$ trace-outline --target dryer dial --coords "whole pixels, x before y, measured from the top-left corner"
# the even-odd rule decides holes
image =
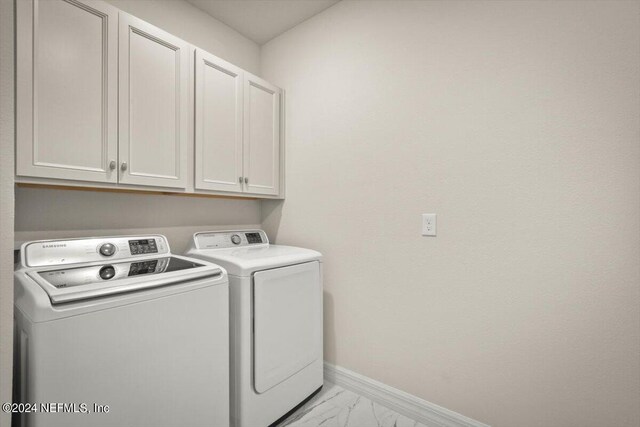
[[[239,235],[237,234],[235,234],[231,236],[231,240],[233,244],[237,245],[241,243],[241,239]]]

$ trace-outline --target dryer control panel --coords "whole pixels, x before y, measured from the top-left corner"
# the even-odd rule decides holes
[[[202,232],[194,234],[194,240],[197,249],[208,249],[227,248],[253,246],[264,246],[269,244],[268,238],[266,234],[263,230],[237,230],[239,231]]]
[[[102,261],[109,261],[141,256],[169,254],[170,250],[169,245],[165,237],[161,235],[149,235],[147,236],[129,236],[88,238],[61,240],[49,240],[29,242],[22,249],[22,262],[25,267],[31,267],[61,265]]]

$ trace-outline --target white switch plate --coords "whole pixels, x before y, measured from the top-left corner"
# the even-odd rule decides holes
[[[436,224],[437,226],[436,218],[436,214],[433,213],[429,214],[422,214],[422,236],[436,236]]]

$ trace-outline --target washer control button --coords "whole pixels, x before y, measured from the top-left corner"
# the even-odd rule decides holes
[[[105,243],[100,246],[99,251],[101,255],[109,257],[113,255],[115,253],[116,249],[115,245],[114,245],[110,243]]]
[[[106,265],[108,266],[103,266],[99,271],[99,276],[104,280],[108,280],[114,277],[115,275],[115,268],[110,265]]]
[[[231,240],[233,244],[237,245],[241,243],[241,239],[239,235],[235,234],[231,236]]]

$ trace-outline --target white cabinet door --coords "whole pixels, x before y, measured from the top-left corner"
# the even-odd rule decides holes
[[[280,186],[280,89],[255,76],[245,73],[244,98],[244,163],[245,191],[250,193],[270,195],[278,195]]]
[[[199,49],[196,49],[195,82],[195,189],[242,192],[242,164],[242,104],[243,73],[239,68]]]
[[[106,3],[89,0],[18,0],[16,4],[17,20],[17,175],[22,176],[101,182],[117,182],[117,171],[109,169],[116,166],[117,154],[117,10]]]
[[[119,142],[120,183],[177,188],[185,188],[187,175],[188,113],[188,89],[189,55],[187,43],[141,20],[121,12],[119,23]]]

